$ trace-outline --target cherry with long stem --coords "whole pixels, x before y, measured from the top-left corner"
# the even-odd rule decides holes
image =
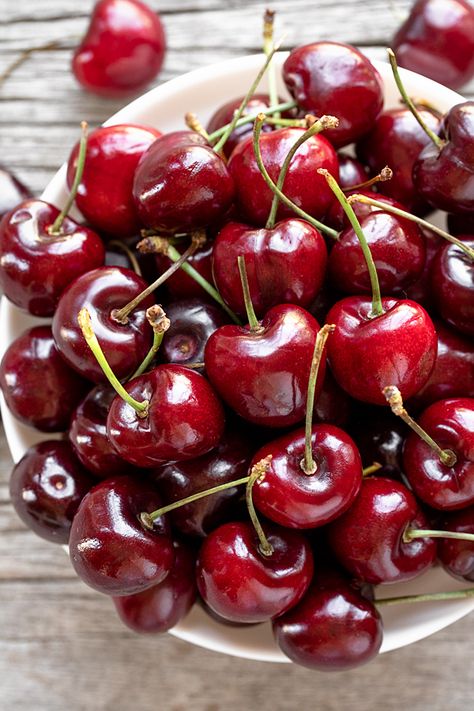
[[[297,107],[297,102],[293,100],[279,103],[266,109],[262,109],[261,111],[243,116],[235,123],[235,128],[238,128],[249,123],[254,123],[259,114],[263,114],[265,117],[265,122],[272,123],[272,120],[268,118],[276,114],[290,110]],[[230,124],[226,124],[210,134],[208,139],[211,144],[224,134]],[[294,125],[292,119],[275,119],[274,121],[275,125],[288,125],[286,121],[291,121],[290,125]]]
[[[385,166],[377,175],[363,182],[346,187],[342,188],[344,193],[350,192],[355,190],[359,190],[371,188],[372,186],[381,182],[385,182],[392,179],[393,173],[389,166]]]
[[[161,306],[155,305],[148,308],[146,312],[146,317],[151,327],[152,327],[154,336],[152,345],[148,353],[141,364],[133,374],[130,379],[138,377],[145,372],[153,361],[161,345],[165,332],[170,328],[170,322]]]
[[[75,200],[80,183],[82,179],[85,163],[87,144],[87,139],[88,125],[86,121],[81,121],[81,136],[79,148],[78,158],[74,180],[66,204],[57,217],[52,225],[48,229],[48,234],[53,237],[57,237],[62,235],[62,225],[70,210]]]

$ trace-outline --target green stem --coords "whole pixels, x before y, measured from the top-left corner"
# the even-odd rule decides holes
[[[331,174],[327,170],[319,168],[317,172],[324,175],[329,186],[337,199],[340,203],[358,239],[366,262],[371,284],[372,294],[372,317],[380,316],[384,313],[382,305],[380,287],[376,267],[371,252],[360,224],[354,211],[343,192]]]
[[[234,128],[236,128],[249,123],[253,123],[259,114],[263,113],[266,117],[290,110],[297,107],[297,102],[293,100],[290,101],[283,102],[270,107],[259,112],[257,112],[243,116],[237,121]],[[210,134],[209,135],[209,142],[212,143],[225,133],[230,124],[226,124]]]
[[[321,361],[325,345],[329,334],[335,330],[336,326],[332,324],[326,324],[319,331],[316,338],[312,359],[308,385],[305,424],[305,455],[300,465],[305,474],[312,475],[317,471],[317,465],[314,460],[312,448],[312,436],[313,416],[316,384]]]
[[[462,590],[452,591],[437,593],[429,593],[396,597],[382,599],[378,599],[374,601],[377,606],[381,605],[386,606],[405,603],[430,602],[463,599],[474,597],[474,588],[469,588]]]
[[[395,54],[392,49],[388,48],[387,51],[394,79],[401,96],[404,102],[408,107],[414,117],[426,134],[437,147],[439,149],[443,148],[444,144],[443,140],[426,125],[406,91],[400,76]]]
[[[238,266],[241,282],[245,306],[248,322],[250,326],[250,331],[257,332],[261,331],[261,327],[256,315],[251,298],[244,256],[240,255],[237,260],[238,262]]]
[[[264,13],[263,42],[263,49],[266,56],[268,57],[272,50],[273,45],[274,23],[275,12],[267,8]],[[269,91],[270,105],[274,105],[278,103],[278,96],[276,78],[275,63],[273,60],[268,67],[268,79]],[[280,118],[279,111],[275,115],[276,118]]]
[[[363,478],[369,476],[378,471],[382,468],[382,464],[378,462],[373,462],[373,464],[363,469],[362,474]]]
[[[252,468],[246,487],[246,503],[251,521],[259,539],[259,549],[262,554],[267,557],[271,556],[274,551],[265,534],[258,518],[253,502],[252,492],[254,484],[259,480],[263,479],[272,459],[271,454],[255,464]]]
[[[87,122],[83,121],[81,123],[81,136],[75,175],[68,199],[65,206],[61,211],[55,220],[52,226],[48,229],[48,233],[52,236],[59,236],[63,233],[61,231],[62,225],[69,212],[76,197],[79,186],[82,179],[85,163],[87,144],[87,136],[88,126]]]
[[[263,178],[268,186],[274,194],[278,195],[280,201],[292,209],[297,215],[320,231],[337,240],[338,238],[338,232],[320,222],[304,211],[288,198],[278,187],[274,182],[267,171],[263,162],[260,146],[260,134],[265,117],[264,113],[260,113],[255,120],[253,138],[253,144],[256,161]]]
[[[452,531],[421,529],[412,529],[408,528],[403,535],[403,541],[407,543],[415,539],[422,538],[438,538],[460,540],[474,542],[474,534]]]
[[[296,140],[286,156],[280,171],[277,183],[277,188],[282,193],[284,184],[292,159],[299,148],[303,144],[310,138],[315,135],[328,128],[333,128],[337,126],[339,122],[335,117],[327,116],[322,116]],[[266,229],[272,229],[275,224],[279,201],[278,193],[274,193],[270,211],[266,225]]]
[[[147,309],[146,313],[146,317],[153,330],[153,342],[149,351],[141,364],[133,374],[130,379],[133,379],[142,375],[153,361],[161,345],[165,332],[170,328],[170,321],[167,317],[162,307],[158,305],[155,305]]]
[[[120,397],[136,411],[139,417],[145,417],[148,415],[149,401],[147,400],[140,402],[131,397],[115,375],[107,361],[100,345],[93,331],[92,327],[90,314],[87,308],[82,308],[78,315],[78,322],[86,342],[111,385]]]

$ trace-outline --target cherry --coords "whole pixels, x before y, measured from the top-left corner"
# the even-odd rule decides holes
[[[166,280],[165,288],[169,299],[190,299],[195,298],[202,299],[203,295],[203,290],[201,285],[194,279],[182,270],[178,270]],[[209,282],[213,283],[212,268],[213,241],[209,240],[186,259],[186,263],[191,266]],[[163,273],[171,266],[172,262],[166,255],[158,253],[154,257],[159,273]]]
[[[421,74],[457,90],[474,75],[474,11],[468,0],[417,0],[413,6],[409,16],[398,30],[391,43],[401,66]]]
[[[124,476],[104,480],[91,489],[82,501],[72,523],[69,541],[71,561],[79,577],[87,584],[102,593],[117,596],[134,594],[158,584],[164,580],[172,568],[175,555],[166,520],[162,516],[154,522],[151,530],[142,525],[138,517],[144,507],[161,505],[156,489],[149,483]]]
[[[83,466],[96,476],[105,478],[129,473],[131,469],[130,465],[118,455],[107,436],[106,423],[109,408],[116,394],[113,389],[105,385],[98,385],[89,392],[72,414],[68,436],[75,453]]]
[[[4,167],[0,165],[0,220],[21,202],[31,197],[32,197],[30,190],[22,183],[8,170]]]
[[[352,188],[352,187],[363,183],[368,179],[367,168],[360,161],[353,157],[344,153],[340,152],[338,154],[339,168],[339,185],[344,189]]]
[[[139,217],[147,227],[157,231],[174,232],[189,232],[208,226],[223,216],[231,206],[234,196],[234,184],[226,165],[220,156],[215,152],[200,134],[190,131],[179,131],[164,135],[153,143],[143,155],[136,170],[133,188],[133,196]]]
[[[437,253],[433,261],[431,272],[431,285],[434,301],[438,311],[444,320],[456,329],[469,336],[474,336],[474,261],[455,244],[445,244]],[[474,237],[461,236],[462,243],[474,250]]]
[[[91,315],[95,332],[103,348],[110,366],[119,378],[124,378],[130,375],[145,357],[152,343],[152,331],[146,320],[145,313],[147,308],[153,304],[153,297],[148,297],[129,316],[126,323],[121,323],[114,319],[114,310],[118,310],[147,287],[146,282],[130,270],[113,267],[104,267],[89,272],[76,279],[63,293],[53,318],[53,332],[56,344],[65,361],[78,372],[94,382],[104,382],[105,378],[101,369],[87,347],[77,320],[79,311],[86,305]]]
[[[427,521],[414,496],[402,483],[382,477],[369,477],[364,480],[358,496],[350,509],[328,526],[328,539],[332,549],[338,560],[348,571],[364,581],[374,584],[398,582],[409,580],[420,574],[433,564],[436,553],[436,542],[430,538],[417,538],[413,540],[406,538],[407,530],[427,528]]]
[[[339,118],[339,127],[327,131],[327,136],[332,143],[339,147],[349,144],[357,140],[371,129],[383,106],[383,86],[380,76],[369,60],[354,47],[345,44],[323,41],[299,47],[292,51],[283,66],[283,76],[286,86],[301,108],[316,115],[329,114]]]
[[[270,229],[262,228],[256,229],[237,222],[231,222],[224,226],[217,236],[213,250],[213,273],[215,282],[220,294],[233,311],[240,315],[245,315],[245,306],[237,264],[238,255],[243,255],[245,259],[252,302],[257,315],[261,316],[272,307],[284,303],[290,303],[306,307],[312,302],[321,287],[325,273],[327,257],[327,251],[323,237],[315,228],[302,220],[292,218],[283,220]]]
[[[168,631],[184,618],[193,605],[196,597],[195,569],[195,557],[190,548],[181,543],[175,543],[175,561],[167,577],[160,583],[137,594],[113,598],[113,602],[121,620],[132,630],[139,633],[162,633]]]
[[[76,199],[76,205],[87,220],[102,233],[116,237],[128,237],[139,232],[141,225],[132,196],[134,174],[140,158],[161,133],[152,127],[129,124],[121,124],[113,126],[99,127],[89,134],[84,170]],[[77,144],[71,152],[68,162],[67,182],[70,188],[76,171],[79,148]]]
[[[352,406],[352,404],[348,396],[338,385],[330,371],[329,367],[326,367],[325,377],[318,397],[314,407],[314,414],[313,419],[317,422],[332,424],[341,427],[345,426],[349,418]]]
[[[72,412],[87,392],[88,383],[71,370],[61,357],[55,345],[50,327],[45,325],[35,327],[25,332],[11,343],[4,355],[0,367],[0,385],[7,405],[11,412],[18,420],[43,432],[63,431],[67,429]]]
[[[273,525],[266,525],[265,530],[273,552],[269,555],[260,552],[258,538],[250,523],[234,523],[230,522],[214,529],[203,542],[197,561],[197,585],[204,602],[215,612],[225,619],[235,622],[253,623],[266,621],[285,612],[299,602],[309,586],[313,571],[313,558],[309,544],[299,532],[287,530]]]
[[[21,520],[40,537],[52,542],[63,544],[68,542],[72,521],[82,499],[94,483],[93,479],[76,458],[70,445],[63,441],[45,441],[29,448],[23,457],[14,467],[10,480],[10,496],[14,507]]]
[[[404,422],[391,414],[374,407],[366,407],[359,405],[347,429],[356,444],[361,456],[364,467],[370,467],[375,461],[382,466],[377,470],[377,474],[388,478],[400,479],[405,483],[403,471],[402,454],[403,446],[408,430]]]
[[[431,286],[431,267],[438,251],[445,243],[441,236],[430,230],[420,226],[424,239],[426,256],[424,268],[419,279],[406,289],[406,295],[410,300],[415,301],[422,305],[430,314],[435,312],[433,293]]]
[[[146,5],[138,0],[99,0],[95,6],[86,35],[73,55],[72,68],[74,75],[80,84],[89,91],[106,97],[123,96],[140,90],[153,80],[162,66],[166,45],[165,35],[159,16]]]
[[[471,582],[474,581],[474,545],[472,541],[451,539],[441,539],[438,543],[438,559],[446,571],[451,575],[458,579]],[[449,531],[455,531],[462,534],[474,534],[474,506],[469,506],[471,507],[447,514],[443,521],[443,528]]]

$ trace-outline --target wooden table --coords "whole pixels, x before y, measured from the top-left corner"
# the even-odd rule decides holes
[[[9,502],[7,485],[11,461],[3,434],[0,441],[0,710],[5,711],[28,707],[38,711],[230,711],[234,709],[335,711],[409,708],[413,711],[463,711],[472,707],[474,676],[472,659],[474,624],[473,616],[414,646],[381,657],[369,666],[343,675],[321,675],[301,669],[235,659],[202,650],[168,636],[150,639],[133,636],[118,623],[110,602],[79,583],[61,549],[34,537],[18,520]],[[122,102],[101,100],[80,91],[69,70],[71,49],[85,28],[92,0],[0,0],[0,71],[24,49],[59,38],[62,48],[34,54],[0,89],[0,161],[12,169],[36,192],[40,192],[77,138],[79,120],[85,118],[95,126],[119,108]],[[161,10],[170,45],[161,81],[212,62],[257,51],[260,41],[260,17],[266,4],[249,0],[165,0],[150,3]],[[271,6],[278,11],[278,35],[286,32],[283,48],[317,39],[329,38],[365,46],[380,56],[408,2],[395,0],[396,11],[384,0],[345,0],[336,4],[333,0],[275,0]],[[473,84],[464,93],[473,94]]]

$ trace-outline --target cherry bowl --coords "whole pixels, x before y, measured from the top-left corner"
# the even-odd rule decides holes
[[[131,122],[149,124],[167,132],[184,127],[183,118],[186,112],[194,111],[205,124],[216,107],[235,96],[244,95],[262,64],[262,55],[252,55],[231,60],[193,71],[153,89],[134,101],[110,118],[105,125]],[[249,659],[277,662],[289,662],[274,642],[269,623],[244,628],[221,625],[209,617],[199,605],[195,605],[187,618],[172,630],[171,634],[201,647]],[[419,605],[400,605],[382,608],[384,624],[384,641],[381,651],[385,652],[405,646],[428,636],[458,620],[474,609],[474,600],[464,600],[423,603]],[[426,78],[406,70],[400,70],[409,95],[420,97],[444,112],[464,99],[460,95]],[[439,568],[435,568],[411,583],[387,586],[376,591],[378,597],[452,590],[463,587]],[[47,437],[24,426],[14,419],[1,398],[1,410],[8,443],[14,460],[18,461],[29,446]],[[0,356],[14,338],[30,326],[38,324],[39,320],[25,315],[3,297],[0,308],[0,328],[3,335],[0,344]],[[67,195],[66,184],[66,165],[62,165],[43,193],[42,198],[60,207],[65,203]],[[385,84],[385,108],[395,107],[400,102],[389,64],[373,61]],[[281,67],[288,54],[281,52],[276,55],[277,66]],[[280,96],[288,96],[281,80],[279,90]]]

